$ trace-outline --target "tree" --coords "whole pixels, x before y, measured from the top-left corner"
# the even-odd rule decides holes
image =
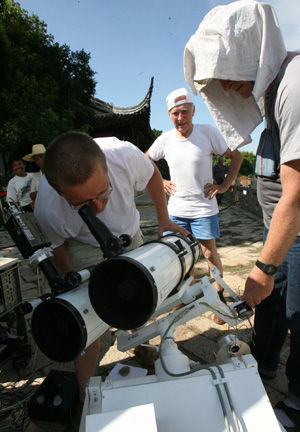
[[[154,134],[157,139],[163,132],[160,130],[156,130],[158,129],[153,128],[152,131]]]
[[[255,156],[253,152],[248,152],[242,151],[243,159],[243,161],[239,171],[241,175],[243,175],[251,177],[254,175],[254,168]]]
[[[239,171],[239,174],[250,177],[254,175],[254,167],[255,155],[251,152],[240,151],[243,156],[243,161]],[[230,159],[225,156],[224,157],[224,165],[229,167],[231,163],[231,159]],[[219,159],[220,155],[213,155],[213,166],[217,164]]]
[[[25,10],[21,9],[20,4],[12,0],[1,0],[0,7],[0,148],[2,152],[16,150],[23,153],[30,152],[32,144],[40,142],[46,144],[58,134],[71,130],[89,131],[89,114],[86,108],[91,96],[94,95],[96,82],[94,78],[95,73],[89,66],[90,55],[83,50],[72,52],[68,46],[55,43],[52,35],[47,33],[47,25],[35,15],[29,16]]]

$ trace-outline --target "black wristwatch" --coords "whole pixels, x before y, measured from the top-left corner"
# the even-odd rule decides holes
[[[278,268],[278,267],[274,266],[276,265],[271,264],[267,264],[260,262],[262,261],[257,260],[255,265],[267,275],[274,275],[276,272]]]

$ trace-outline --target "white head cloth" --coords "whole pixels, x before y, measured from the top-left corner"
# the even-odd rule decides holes
[[[190,39],[185,48],[184,55],[184,74],[187,82],[194,94],[199,91],[208,107],[214,120],[228,145],[232,150],[251,142],[250,134],[262,121],[264,114],[264,95],[271,82],[275,79],[287,54],[275,11],[271,5],[251,0],[242,0],[214,8],[206,16],[195,33]],[[225,93],[218,79],[238,81],[255,81],[252,97],[244,99],[238,94],[230,90]]]

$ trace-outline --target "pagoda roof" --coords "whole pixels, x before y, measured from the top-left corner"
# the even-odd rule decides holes
[[[130,141],[143,151],[146,151],[151,145],[156,138],[150,126],[150,114],[151,110],[150,105],[153,88],[154,79],[152,76],[148,92],[142,101],[136,105],[132,106],[124,107],[117,106],[111,103],[108,103],[94,97],[90,101],[88,108],[91,114],[91,124],[93,128],[93,132],[90,134],[94,137],[107,136],[115,136],[122,140]]]
[[[153,90],[153,85],[154,79],[152,76],[149,89],[146,95],[142,101],[136,105],[132,106],[124,107],[117,106],[111,103],[108,103],[94,97],[92,97],[89,106],[90,112],[91,110],[93,116],[92,120],[93,126],[97,127],[102,126],[108,127],[109,126],[116,125],[125,124],[140,117],[148,116],[150,121],[150,103]]]

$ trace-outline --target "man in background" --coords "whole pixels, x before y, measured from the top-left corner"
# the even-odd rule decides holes
[[[224,165],[224,159],[223,157],[219,157],[218,162],[213,168],[213,174],[214,184],[218,184],[219,185],[223,183],[228,172],[228,167]],[[218,205],[220,205],[222,200],[223,194],[217,194],[216,197]]]
[[[167,161],[170,172],[171,180],[163,179],[165,191],[169,196],[168,209],[171,220],[190,231],[200,242],[203,254],[207,261],[209,269],[214,265],[223,274],[222,262],[216,248],[216,239],[220,234],[218,220],[218,205],[215,197],[217,193],[223,194],[229,187],[236,176],[242,161],[242,154],[237,150],[231,151],[217,129],[211,125],[193,124],[193,117],[195,113],[195,107],[191,96],[184,87],[170,93],[166,100],[168,112],[174,128],[158,137],[146,153],[151,160],[157,161],[163,158]],[[224,154],[233,160],[226,179],[219,185],[213,184],[212,165],[212,157],[213,153]],[[222,286],[217,284],[220,299],[225,303]],[[226,323],[218,315],[214,315],[214,321],[218,324]]]
[[[26,164],[23,160],[21,156],[17,154],[13,154],[10,159],[10,166],[12,170],[15,174],[13,178],[8,182],[6,199],[7,203],[11,206],[16,206],[25,212],[32,212],[31,203],[30,192],[33,173],[26,172]]]
[[[30,162],[35,162],[38,167],[41,168],[39,172],[34,173],[33,178],[31,183],[31,187],[30,196],[32,200],[32,201],[31,205],[34,210],[34,206],[36,197],[38,190],[39,183],[43,173],[43,157],[46,149],[45,148],[43,144],[34,144],[32,147],[32,153],[29,154],[23,157],[24,160]]]

